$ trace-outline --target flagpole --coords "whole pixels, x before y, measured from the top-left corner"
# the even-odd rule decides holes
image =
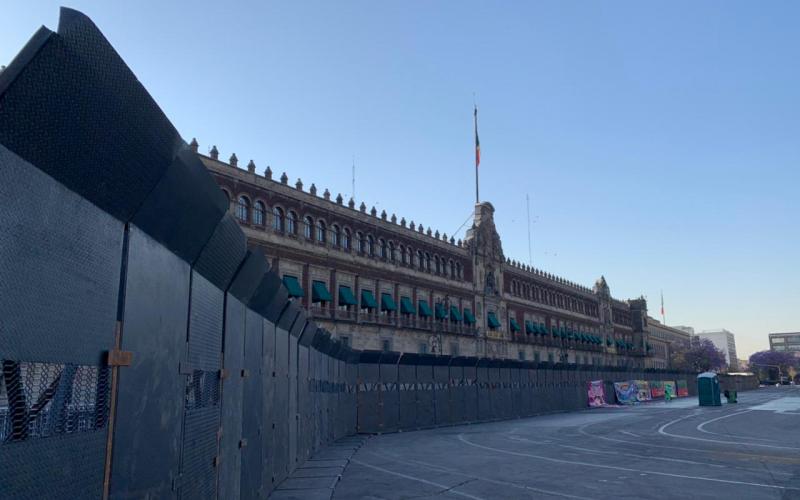
[[[480,161],[480,148],[478,136],[477,123],[477,114],[478,112],[476,104],[474,104],[474,119],[475,141],[476,154],[475,159],[475,177],[476,199],[476,204],[480,203],[479,202],[479,176],[478,169]]]

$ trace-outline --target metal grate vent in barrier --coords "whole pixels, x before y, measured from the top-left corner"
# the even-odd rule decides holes
[[[220,377],[218,371],[213,371],[193,370],[189,376],[186,384],[185,405],[185,410],[193,410],[215,406],[218,406],[220,401]]]
[[[110,392],[110,369],[105,367],[58,363],[45,363],[10,360],[2,360],[2,375],[0,379],[0,445],[14,442],[96,430],[105,427],[108,421]]]

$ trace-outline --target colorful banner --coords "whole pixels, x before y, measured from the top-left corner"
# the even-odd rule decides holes
[[[615,394],[618,402],[622,404],[634,404],[638,402],[638,394],[639,390],[635,381],[627,381],[625,382],[615,382],[614,384]]]
[[[664,385],[662,381],[650,381],[649,384],[652,398],[664,398]]]
[[[663,382],[664,386],[665,397],[669,396],[667,397],[673,398],[677,397],[676,385],[674,381],[665,381]]]
[[[599,407],[606,406],[605,394],[604,387],[604,380],[598,380],[596,381],[588,381],[588,403],[589,407]]]
[[[634,381],[636,384],[638,389],[637,400],[641,402],[648,401],[652,399],[648,382],[644,380],[636,380]]]
[[[677,380],[677,396],[680,397],[688,397],[689,395],[687,381],[685,380]]]

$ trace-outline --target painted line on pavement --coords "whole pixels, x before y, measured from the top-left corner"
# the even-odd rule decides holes
[[[392,475],[397,476],[402,478],[440,488],[448,493],[476,500],[488,500],[481,497],[471,495],[457,491],[454,488],[458,485],[451,487],[438,483],[418,478],[393,471],[377,466],[363,462],[359,460],[351,459],[350,462],[360,465]],[[441,493],[440,491],[437,495]]]
[[[473,443],[466,439],[463,433],[458,435],[458,439],[464,443],[471,446],[491,451],[512,455],[532,458],[556,463],[578,465],[582,466],[631,472],[678,478],[713,482],[774,489],[800,491],[800,488],[749,482],[722,479],[669,473],[658,471],[653,471],[616,466],[606,465],[559,459],[525,453],[490,447]]]
[[[658,429],[658,433],[662,435],[674,438],[683,439],[721,444],[730,444],[738,446],[763,447],[773,449],[793,450],[800,451],[800,448],[796,447],[791,447],[754,443],[735,441],[727,441],[705,438],[670,433],[666,432],[666,428],[676,423],[691,417],[695,415],[689,415],[670,421],[663,425]]]
[[[580,500],[595,500],[591,497],[587,497],[567,494],[533,487],[523,484],[498,480],[472,474],[468,474],[440,465],[417,460],[404,460],[392,454],[369,451],[368,453],[400,463],[404,463],[412,465],[419,465],[433,469],[477,480],[536,492],[554,496],[569,498]]]

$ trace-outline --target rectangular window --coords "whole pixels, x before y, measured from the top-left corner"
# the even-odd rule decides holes
[[[419,353],[422,354],[427,354],[428,352],[428,345],[425,343],[420,343],[419,348]]]
[[[537,363],[541,362],[540,361],[540,357],[541,357],[539,352],[535,352],[534,355],[534,361]]]
[[[343,345],[347,346],[348,348],[350,345],[350,337],[346,336],[341,336],[340,339]]]
[[[554,355],[552,353],[548,353],[548,363],[554,363]]]
[[[526,357],[525,352],[523,351],[519,351],[518,354],[518,359],[521,361],[525,361]]]
[[[391,341],[386,339],[382,341],[382,349],[384,352],[388,352],[391,351]]]

